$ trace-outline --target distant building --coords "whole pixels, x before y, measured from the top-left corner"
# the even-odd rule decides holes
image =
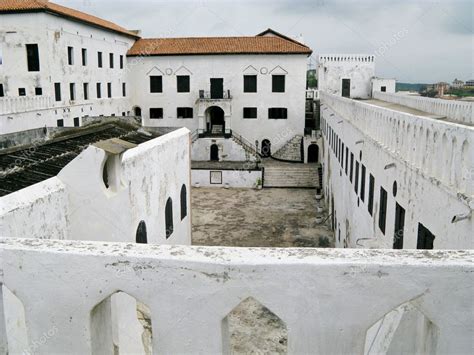
[[[474,80],[471,79],[471,80],[466,81],[465,85],[463,86],[469,88],[471,87],[474,87]]]
[[[464,86],[464,82],[462,80],[458,80],[457,77],[452,83],[452,87],[455,88],[462,88]]]

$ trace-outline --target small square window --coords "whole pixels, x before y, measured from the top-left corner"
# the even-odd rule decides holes
[[[57,122],[57,127],[64,127],[64,120],[62,119],[58,119]]]
[[[19,96],[26,96],[26,89],[24,88],[20,88],[18,89],[19,93]]]
[[[163,108],[150,108],[150,119],[162,119],[163,117]]]
[[[191,107],[178,107],[177,110],[177,118],[185,118],[183,119],[189,118],[193,118],[193,108]]]
[[[246,119],[256,119],[257,117],[257,108],[255,107],[244,107],[243,110],[243,118]]]
[[[285,92],[285,75],[273,75],[272,78],[272,92]]]
[[[35,90],[35,95],[38,96],[42,96],[42,88],[40,87],[36,87]]]
[[[190,92],[190,76],[177,76],[177,92],[183,93],[184,92]]]
[[[382,86],[381,88],[381,92],[386,92],[386,86]]]

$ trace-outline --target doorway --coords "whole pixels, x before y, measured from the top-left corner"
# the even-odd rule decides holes
[[[134,113],[136,117],[140,117],[142,116],[142,112],[140,106],[139,108],[138,106],[134,108]]]
[[[308,147],[308,151],[307,162],[310,163],[317,163],[319,159],[319,148],[317,144],[310,144]]]
[[[405,209],[402,207],[397,203],[396,204],[395,219],[394,236],[393,245],[393,249],[403,249],[404,226],[405,220]]]
[[[216,106],[212,106],[207,109],[208,116],[207,129],[210,133],[218,135],[223,134],[225,131],[225,123],[224,112],[222,108]]]
[[[261,145],[261,155],[264,157],[270,157],[271,155],[271,142],[267,139],[263,139]]]
[[[210,81],[210,89],[211,99],[222,99],[223,97],[223,90],[224,92],[223,85],[223,79],[221,78],[211,78]]]
[[[212,144],[210,148],[210,160],[213,161],[219,161],[219,149],[217,144]]]
[[[349,98],[350,96],[350,79],[342,79],[342,96],[345,97]]]

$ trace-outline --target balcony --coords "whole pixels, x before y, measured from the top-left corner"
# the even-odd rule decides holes
[[[283,325],[287,336],[283,343],[288,354],[349,354],[402,353],[404,349],[411,353],[471,354],[474,317],[472,297],[474,251],[447,251],[322,249],[302,248],[240,248],[177,246],[7,238],[0,240],[0,282],[3,286],[4,303],[0,303],[0,316],[19,321],[0,328],[0,349],[24,346],[22,353],[59,354],[65,351],[84,354],[124,353],[132,345],[126,344],[137,326],[140,330],[136,339],[148,352],[157,354],[226,353],[231,351],[230,313],[248,300],[256,300]],[[248,334],[253,335],[260,324],[249,324]],[[131,305],[130,312],[121,314]],[[269,339],[278,343],[281,339]]]
[[[202,100],[231,100],[232,98],[230,91],[231,90],[219,91],[213,91],[199,90],[199,99]]]

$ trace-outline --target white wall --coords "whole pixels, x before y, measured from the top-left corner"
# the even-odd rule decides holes
[[[262,171],[246,170],[245,171],[243,166],[241,170],[230,170],[208,169],[194,169],[191,171],[192,183],[193,186],[206,187],[222,187],[226,186],[234,188],[255,188],[258,178],[262,184]],[[210,179],[211,170],[213,172],[220,172],[222,177],[222,184],[211,184]]]
[[[318,56],[318,64],[317,68],[318,78],[318,90],[341,96],[342,94],[342,79],[350,79],[350,98],[370,98],[372,93],[371,80],[375,75],[375,56],[366,54],[323,54]]]
[[[65,126],[72,126],[74,117],[109,115],[115,114],[119,116],[131,109],[129,98],[122,98],[122,82],[127,84],[127,97],[130,92],[129,75],[127,66],[126,53],[135,40],[129,37],[45,13],[1,14],[0,34],[3,62],[0,66],[0,82],[4,87],[6,98],[0,98],[0,133],[7,133],[46,126],[56,126],[58,119],[64,119]],[[40,72],[28,72],[27,67],[26,44],[35,44],[39,45]],[[54,98],[54,85],[57,81],[61,83],[62,101],[56,102]],[[74,47],[74,65],[67,65],[67,46]],[[45,103],[39,103],[34,91],[36,87],[42,87]],[[69,83],[76,83],[76,100],[70,101]],[[83,82],[89,83],[89,100],[83,100]],[[96,99],[96,82],[102,83],[102,99]],[[87,49],[87,66],[82,66],[81,48]],[[103,51],[103,68],[98,68],[97,51]],[[107,82],[112,82],[112,99],[107,98]],[[109,69],[109,53],[114,53],[114,69]],[[18,88],[25,88],[27,96],[19,98]],[[124,69],[120,69],[120,54],[124,59]],[[25,104],[25,99],[31,103]]]
[[[405,210],[404,248],[417,248],[418,223],[421,223],[435,235],[434,249],[470,249],[474,247],[472,236],[474,222],[472,218],[455,223],[450,223],[455,215],[472,214],[473,201],[472,194],[472,175],[467,168],[473,166],[473,153],[471,147],[473,143],[474,128],[379,108],[357,101],[322,93],[322,128],[327,124],[323,150],[324,162],[324,189],[330,212],[333,198],[336,218],[336,246],[389,248],[393,246],[395,216],[395,202],[399,203]],[[357,161],[366,166],[365,201],[360,199],[360,185],[356,196],[354,185],[345,173],[345,150],[343,168],[328,144],[329,127],[354,156],[354,172]],[[381,185],[387,192],[388,198],[387,207],[386,230],[384,235],[378,226],[380,193]],[[373,216],[368,213],[369,173],[375,177]],[[397,193],[395,198],[393,192],[393,183],[397,182]],[[359,186],[362,179],[359,173]]]
[[[219,151],[219,160],[228,161],[255,161],[255,156],[247,153],[242,146],[237,143],[232,139],[218,138],[202,138],[196,140],[192,145],[192,160],[197,161],[210,161],[210,148],[212,144],[217,144]]]
[[[199,90],[210,91],[210,78],[224,78],[224,90],[230,90],[233,100],[222,100],[218,103],[225,111],[226,128],[234,130],[251,142],[272,139],[282,130],[291,130],[294,135],[303,134],[305,113],[306,63],[307,57],[303,55],[196,55],[194,56],[129,57],[129,66],[132,70],[133,104],[141,107],[145,126],[186,127],[192,131],[205,128],[204,108],[210,104],[206,101],[199,103]],[[243,93],[243,74],[257,75],[257,93]],[[272,93],[272,74],[286,74],[285,93]],[[150,93],[149,75],[163,75],[163,93]],[[177,93],[176,75],[190,75],[190,93]],[[288,119],[276,120],[268,118],[268,107],[286,107],[288,111]],[[176,107],[194,107],[194,115],[193,119],[177,119]],[[243,107],[258,107],[258,119],[243,119]],[[149,119],[149,110],[151,108],[163,108],[164,119]],[[276,149],[286,142],[281,142],[279,146],[271,146]]]

